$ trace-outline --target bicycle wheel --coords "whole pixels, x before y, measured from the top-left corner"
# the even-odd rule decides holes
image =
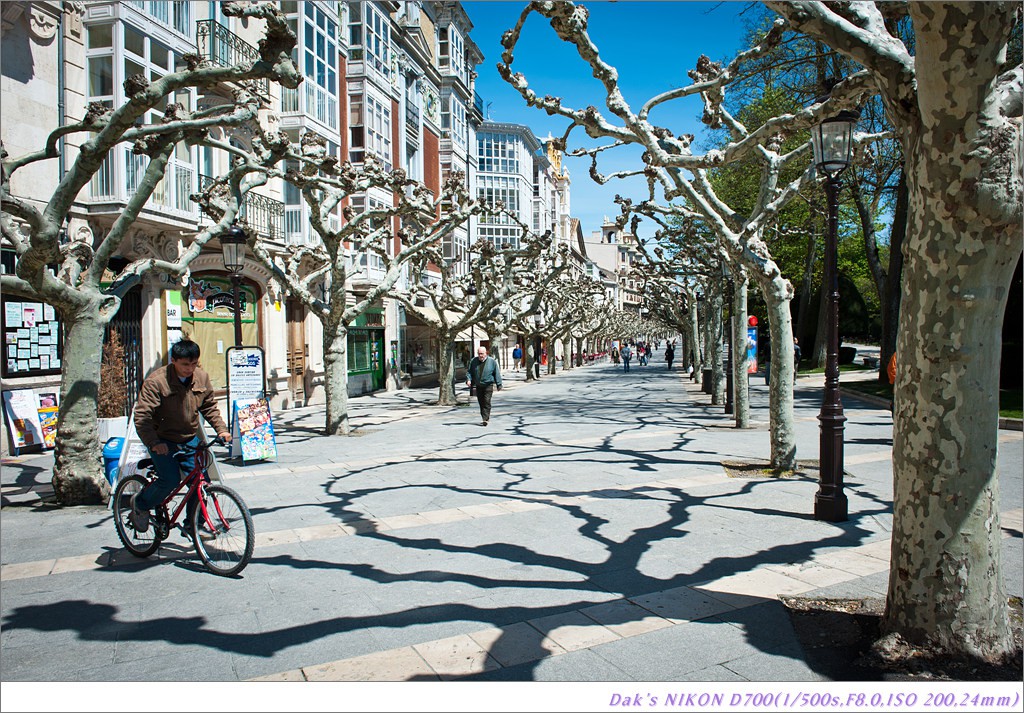
[[[120,481],[115,490],[113,508],[114,519],[118,536],[128,551],[135,556],[143,558],[149,556],[159,547],[161,540],[156,533],[155,525],[151,522],[150,527],[144,532],[137,531],[132,523],[130,518],[132,510],[131,501],[134,495],[141,491],[149,483],[143,476],[136,474]]]
[[[206,488],[206,509],[209,522],[204,521],[201,508],[197,507],[190,523],[196,552],[208,570],[217,575],[230,576],[238,573],[248,564],[254,549],[255,532],[251,516],[244,502],[236,492],[227,487],[219,485],[211,485]]]

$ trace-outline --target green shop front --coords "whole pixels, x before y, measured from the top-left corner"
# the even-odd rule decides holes
[[[356,396],[384,389],[386,385],[385,377],[384,328],[384,308],[374,307],[358,316],[349,329],[348,340],[348,391],[350,396]]]

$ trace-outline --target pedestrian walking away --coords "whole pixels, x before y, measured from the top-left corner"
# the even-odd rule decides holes
[[[514,370],[515,372],[519,371],[522,361],[523,353],[521,346],[517,343],[512,353]]]
[[[490,419],[492,395],[496,388],[499,392],[502,388],[502,381],[499,367],[495,359],[489,356],[485,347],[479,347],[475,358],[470,362],[467,372],[467,385],[475,388],[477,398],[479,406],[482,426],[487,426]]]
[[[667,363],[667,367],[670,371],[674,358],[674,347],[670,344],[666,346],[665,353],[665,358]]]
[[[629,345],[625,345],[621,350],[620,353],[624,366],[624,372],[630,372],[630,361],[632,357],[632,351]]]
[[[191,340],[180,340],[171,347],[171,364],[156,370],[143,382],[135,408],[134,424],[139,437],[150,453],[157,476],[155,482],[132,497],[132,523],[139,532],[145,532],[149,526],[149,511],[167,497],[181,481],[182,473],[191,471],[194,465],[195,451],[199,443],[200,414],[207,420],[221,439],[228,445],[231,441],[231,435],[219,411],[208,374],[198,366],[200,346]],[[193,500],[188,505],[186,522],[190,522],[197,503]]]

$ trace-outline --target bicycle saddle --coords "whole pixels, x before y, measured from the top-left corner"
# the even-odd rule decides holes
[[[138,462],[137,467],[139,470],[152,467],[154,461],[150,458],[142,460]]]

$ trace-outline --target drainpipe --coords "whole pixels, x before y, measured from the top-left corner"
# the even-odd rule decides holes
[[[64,8],[61,6],[57,20],[57,37],[58,95],[57,99],[58,119],[58,126],[63,126],[65,122],[65,65]],[[66,172],[64,151],[65,147],[65,140],[62,135],[58,141],[58,164],[59,174],[58,181],[63,180]]]

